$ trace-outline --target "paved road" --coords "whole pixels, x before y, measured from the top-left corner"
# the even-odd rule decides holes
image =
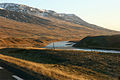
[[[20,70],[15,68],[8,65],[4,62],[1,60],[0,61],[0,80],[41,80],[31,75]]]
[[[10,72],[6,69],[2,67],[0,67],[0,80],[25,80],[23,79],[11,72]]]

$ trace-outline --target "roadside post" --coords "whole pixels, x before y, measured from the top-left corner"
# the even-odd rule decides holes
[[[55,51],[55,45],[53,41],[53,48]]]

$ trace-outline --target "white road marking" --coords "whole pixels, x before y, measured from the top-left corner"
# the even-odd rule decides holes
[[[0,69],[3,69],[3,67],[0,67]]]
[[[12,77],[18,80],[25,80],[15,75],[12,75]]]

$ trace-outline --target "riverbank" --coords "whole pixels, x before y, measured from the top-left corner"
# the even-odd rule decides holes
[[[38,71],[36,75],[41,75],[47,76],[51,79],[58,80],[82,80],[79,78],[82,78],[84,80],[90,80],[88,79],[97,80],[117,80],[119,76],[120,72],[119,68],[120,64],[119,66],[120,59],[119,61],[120,55],[120,54],[108,53],[109,54],[104,53],[94,52],[76,51],[52,50],[48,50],[30,49],[2,49],[0,52],[1,53],[4,55],[10,56],[16,58],[21,59],[22,63],[24,63],[24,59],[25,61],[26,62],[25,64],[22,64],[24,67],[27,71],[30,70],[34,70],[35,67],[32,67],[35,63],[37,67],[38,66],[35,71]],[[27,61],[31,61],[29,62],[34,64],[28,64],[30,65],[25,67],[24,65],[27,64],[26,60]],[[15,62],[15,59],[14,60],[10,59],[7,60],[10,61]],[[20,62],[20,61],[16,61],[17,62],[21,63]],[[49,70],[49,73],[46,71]],[[41,69],[42,71],[42,72],[40,71]],[[42,67],[39,66],[41,65]],[[57,74],[56,72],[57,70]]]

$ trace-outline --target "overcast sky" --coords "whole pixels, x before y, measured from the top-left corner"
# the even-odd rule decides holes
[[[84,20],[90,23],[94,24],[107,28],[111,29],[118,30],[120,31],[120,0],[0,0],[0,3],[15,3],[22,4],[38,8],[43,9],[53,10],[60,13],[70,13],[75,14]]]

